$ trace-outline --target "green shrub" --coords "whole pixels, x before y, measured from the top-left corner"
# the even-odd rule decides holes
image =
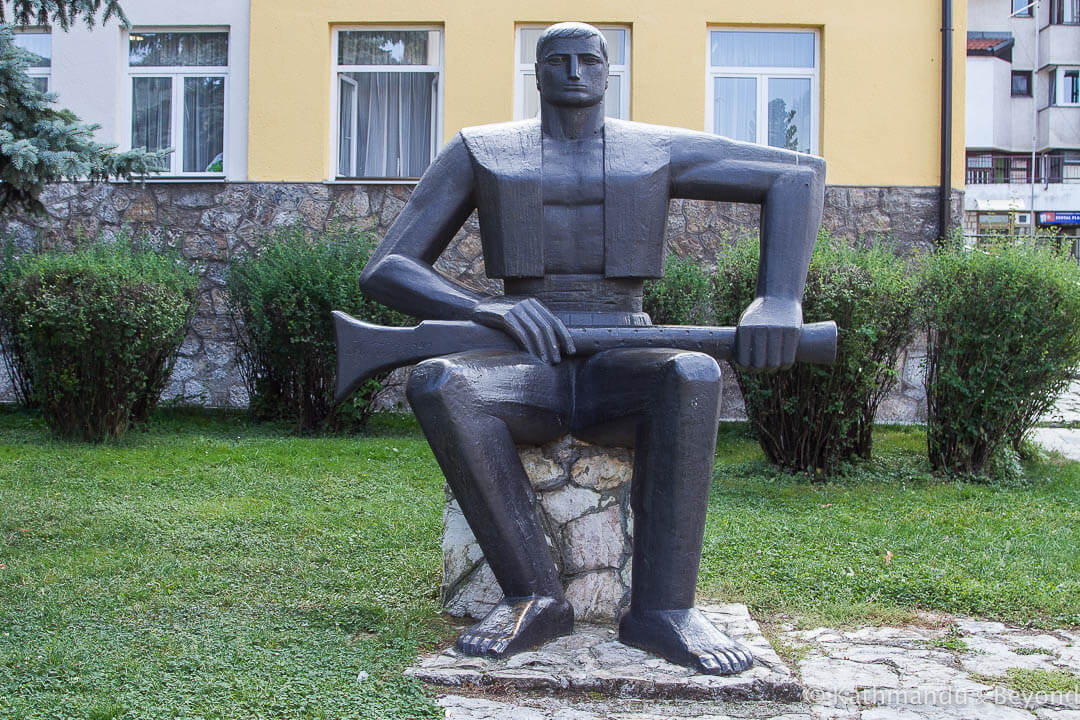
[[[1080,274],[1074,262],[1057,254],[1053,249],[1025,244],[1002,243],[985,245],[970,252],[959,249],[944,250],[925,259],[921,273],[922,323],[928,334],[927,383],[929,460],[934,469],[948,473],[980,475],[1001,464],[999,454],[1021,452],[1024,436],[1051,407],[1080,361]]]
[[[667,261],[663,279],[646,282],[642,307],[656,324],[711,325],[713,320],[712,283],[709,271],[690,259],[672,257]]]
[[[805,322],[834,320],[839,327],[837,360],[833,366],[798,364],[788,370],[764,373],[735,370],[746,406],[747,417],[769,461],[786,469],[823,474],[832,473],[840,462],[871,455],[871,428],[878,405],[895,383],[898,355],[912,337],[912,317],[915,307],[915,283],[904,262],[888,247],[879,244],[869,249],[854,249],[823,231],[819,236],[808,274],[803,307]],[[719,325],[735,325],[742,311],[754,299],[757,279],[758,241],[750,237],[720,256],[715,288],[715,315]]]
[[[251,409],[256,419],[285,419],[295,423],[298,432],[363,425],[370,414],[381,382],[369,381],[350,400],[335,408],[333,401],[336,379],[336,349],[331,311],[339,310],[369,322],[387,325],[404,325],[407,317],[363,297],[357,281],[375,245],[369,235],[339,224],[325,232],[316,235],[299,226],[280,228],[270,233],[260,254],[242,256],[230,266],[227,282],[239,331],[238,359],[249,392]]]
[[[62,437],[99,441],[122,436],[134,423],[145,421],[158,401],[175,361],[175,356],[198,305],[198,279],[173,252],[158,252],[125,236],[107,244],[102,241],[81,247],[72,253],[46,252],[26,255],[6,266],[0,304],[6,336],[5,357],[15,368],[24,396],[40,406],[48,426]]]

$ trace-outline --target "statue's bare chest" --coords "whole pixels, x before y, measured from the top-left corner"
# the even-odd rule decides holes
[[[602,138],[571,141],[558,141],[545,137],[543,144],[543,170],[542,174],[543,200],[545,205],[576,206],[602,204],[604,197],[604,148]]]
[[[544,211],[543,233],[545,272],[549,274],[602,274],[604,258],[604,173],[603,140],[599,138],[583,141],[556,141],[545,138],[543,148],[542,192]]]

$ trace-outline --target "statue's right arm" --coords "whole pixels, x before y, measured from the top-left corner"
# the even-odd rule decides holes
[[[474,308],[482,297],[438,273],[432,266],[475,207],[473,196],[474,181],[472,164],[463,140],[458,133],[440,152],[415,188],[410,198],[371,257],[360,278],[360,286],[367,295],[386,305],[418,317],[436,319],[470,319]]]
[[[450,280],[435,270],[433,265],[476,206],[474,197],[475,183],[472,162],[462,137],[458,133],[442,150],[420,180],[408,201],[364,269],[360,279],[361,288],[367,295],[384,304],[420,318],[475,321],[504,331],[517,341],[522,348],[546,361],[559,362],[562,355],[574,353],[573,340],[562,322],[537,300],[530,298],[486,297]]]

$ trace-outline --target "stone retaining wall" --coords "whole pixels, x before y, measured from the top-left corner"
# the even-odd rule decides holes
[[[198,266],[202,279],[202,302],[164,397],[217,407],[243,407],[248,397],[234,361],[235,333],[224,290],[224,271],[232,256],[257,249],[264,234],[276,226],[298,223],[319,230],[336,221],[347,222],[382,236],[407,201],[413,186],[309,183],[225,183],[149,182],[145,184],[107,183],[103,184],[67,183],[49,186],[42,198],[49,214],[43,217],[11,216],[0,223],[0,232],[15,237],[21,248],[71,246],[77,237],[114,236],[125,227],[137,233],[145,231],[162,243],[179,249],[183,256]],[[823,224],[835,233],[861,243],[879,235],[889,235],[904,247],[929,246],[937,235],[936,187],[864,187],[828,186]],[[717,252],[741,233],[754,231],[760,218],[757,205],[674,200],[668,205],[667,242],[671,251],[713,266]],[[439,262],[438,269],[472,287],[496,292],[500,284],[484,278],[476,215],[471,216]],[[890,419],[916,420],[917,413],[906,390],[890,404]],[[727,417],[737,417],[742,400],[731,383],[725,391]],[[0,372],[0,399],[13,399],[6,373]],[[954,193],[952,214],[958,224],[963,194]]]

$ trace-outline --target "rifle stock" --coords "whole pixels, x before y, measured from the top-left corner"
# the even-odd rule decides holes
[[[364,381],[377,373],[431,358],[467,350],[490,349],[519,350],[516,342],[499,330],[468,321],[447,321],[429,320],[412,327],[391,327],[369,324],[338,311],[333,312],[338,355],[336,401],[340,402],[359,387]],[[655,325],[636,327],[569,327],[578,355],[588,355],[609,349],[627,347],[647,347],[670,348],[703,352],[720,361],[729,361],[734,357],[735,327]],[[836,357],[837,327],[833,321],[803,324],[795,361],[830,365]]]

